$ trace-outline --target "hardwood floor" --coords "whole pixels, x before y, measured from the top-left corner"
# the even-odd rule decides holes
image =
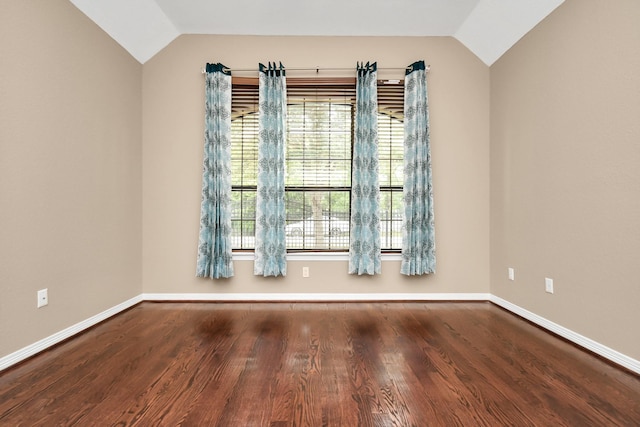
[[[130,425],[239,426],[546,426],[640,426],[640,378],[615,367],[543,331],[489,303],[148,303],[143,303],[22,364],[0,373],[0,426]]]

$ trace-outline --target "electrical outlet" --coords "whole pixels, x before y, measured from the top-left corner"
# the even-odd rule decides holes
[[[554,292],[554,290],[553,279],[549,278],[545,278],[545,292],[553,294]]]
[[[514,268],[508,268],[508,277],[511,281],[515,280],[515,275]]]
[[[48,289],[42,289],[37,292],[37,308],[40,308],[45,306],[48,305]]]
[[[304,278],[308,278],[310,276],[309,267],[303,267],[302,270],[302,275]]]

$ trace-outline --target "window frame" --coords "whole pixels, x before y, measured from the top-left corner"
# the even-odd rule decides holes
[[[334,93],[337,99],[329,99],[328,102],[351,105],[351,117],[350,158],[353,152],[353,142],[355,106],[355,78],[288,78],[287,85],[287,106],[299,103],[305,93],[312,97],[316,95],[319,91],[330,96]],[[258,78],[244,77],[232,77],[232,122],[241,117],[252,114],[257,115],[258,97]],[[400,80],[388,81],[378,80],[379,117],[382,115],[397,120],[403,128],[404,89],[404,82]],[[316,259],[341,260],[348,260],[348,239],[347,247],[342,249],[304,249],[287,247],[287,259],[296,260],[312,260]],[[350,213],[351,181],[347,187],[330,187],[286,186],[285,191],[349,191],[348,209],[350,221]],[[401,247],[385,247],[381,241],[383,260],[400,260]],[[246,247],[232,249],[234,259],[254,259],[254,248]],[[385,185],[381,183],[380,188],[381,195],[385,193],[393,193],[401,195],[398,203],[402,205],[402,184],[390,184]],[[257,185],[232,185],[232,192],[245,191],[257,191]],[[388,220],[393,232],[394,222],[399,223],[397,231],[401,233],[402,218],[392,217]],[[292,98],[290,95],[292,88],[295,92]],[[239,221],[242,227],[243,220],[242,215]],[[353,172],[349,167],[349,173]]]

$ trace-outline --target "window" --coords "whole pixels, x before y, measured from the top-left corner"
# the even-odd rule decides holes
[[[355,79],[299,79],[287,78],[287,123],[285,197],[287,217],[285,230],[288,251],[347,251],[349,247],[351,176],[351,160],[355,106]],[[258,79],[234,78],[232,94],[232,240],[234,249],[251,250],[254,246],[256,189],[257,185],[258,127]],[[381,248],[386,251],[399,251],[401,247],[403,158],[403,82],[392,84],[378,83],[378,124],[380,185],[381,189]]]

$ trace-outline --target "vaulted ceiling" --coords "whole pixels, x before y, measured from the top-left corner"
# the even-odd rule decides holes
[[[105,31],[141,63],[146,62],[181,34],[262,35],[373,36],[453,36],[489,66],[565,0],[283,0],[69,0]]]

